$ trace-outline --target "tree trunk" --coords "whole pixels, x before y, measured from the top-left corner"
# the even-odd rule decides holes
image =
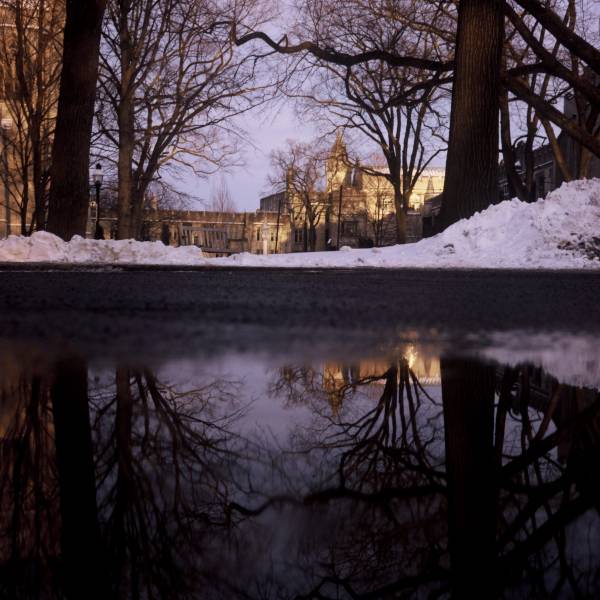
[[[510,194],[510,198],[517,197],[522,201],[527,201],[527,191],[516,169],[516,155],[512,143],[510,124],[510,116],[508,100],[508,92],[504,89],[501,93],[500,107],[501,123],[501,137],[502,151],[504,162],[504,166],[509,187]]]
[[[26,167],[21,171],[22,190],[20,216],[20,228],[22,236],[26,236],[30,233],[28,230],[28,212],[30,200],[29,177],[29,166],[26,161],[23,166]]]
[[[403,195],[401,190],[399,181],[393,182],[396,229],[396,240],[398,244],[402,244],[406,243],[406,215]]]
[[[41,125],[36,117],[35,130],[31,133],[32,141],[32,162],[34,211],[30,234],[35,230],[43,230],[45,223],[45,185],[43,167],[43,158],[41,148]]]
[[[131,435],[132,429],[133,407],[133,399],[130,386],[130,371],[125,368],[116,368],[116,417],[115,428],[117,459],[117,475],[115,504],[113,518],[115,529],[113,538],[115,547],[112,555],[114,563],[113,571],[115,577],[114,588],[118,589],[123,570],[126,564],[127,542],[127,514],[130,509],[134,491],[132,483],[132,462],[133,464]]]
[[[144,204],[148,187],[146,184],[138,182],[138,188],[133,190],[132,195],[132,205],[131,228],[131,237],[140,241],[142,232],[144,219]]]
[[[303,251],[306,252],[308,251],[308,224],[305,216],[303,227]]]
[[[477,597],[484,588],[489,597],[494,597],[495,574],[496,500],[494,449],[494,368],[471,360],[441,358],[442,392],[445,430],[446,468],[448,484],[448,529],[453,597],[460,598]]]
[[[126,239],[134,237],[132,230],[133,204],[133,178],[132,169],[135,141],[134,106],[133,67],[134,61],[128,22],[130,10],[130,0],[121,0],[119,8],[119,36],[121,76],[119,96],[119,103],[117,111],[117,120],[119,140],[118,153],[118,218],[117,239]]]
[[[133,187],[132,166],[134,146],[133,108],[132,99],[128,98],[121,101],[118,114],[119,139],[118,160],[118,216],[117,239],[127,239],[134,236],[132,235]]]
[[[463,218],[467,218],[498,200],[498,144],[499,140],[498,123],[501,55],[503,43],[503,9],[501,0],[461,0],[459,6],[455,70],[452,98],[449,140],[442,208],[442,223],[445,227]]]
[[[317,224],[310,220],[309,225],[308,233],[309,237],[309,248],[311,252],[316,251],[317,241]]]
[[[556,164],[557,164],[563,181],[567,182],[572,180],[572,177],[562,149],[552,127],[547,119],[540,119],[543,126],[550,144]],[[556,178],[554,184],[558,183]]]
[[[85,235],[89,200],[89,157],[98,68],[101,26],[106,0],[67,0],[63,50],[63,61],[58,102],[55,136],[52,153],[51,184],[47,230],[68,241],[74,235]]]
[[[51,395],[55,434],[56,458],[60,497],[61,529],[61,545],[64,576],[65,595],[68,599],[91,598],[106,598],[103,567],[104,563],[97,515],[95,475],[87,392],[87,367],[84,361],[75,356],[60,360],[56,365],[51,390]]]

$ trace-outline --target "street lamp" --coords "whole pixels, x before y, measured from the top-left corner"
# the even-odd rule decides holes
[[[100,192],[103,180],[103,175],[101,163],[97,163],[93,172],[93,176],[92,177],[95,188],[96,194],[96,214],[95,235],[95,239],[103,239],[104,237],[102,229],[99,222],[100,218]]]

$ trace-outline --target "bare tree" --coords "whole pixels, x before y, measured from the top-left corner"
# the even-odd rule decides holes
[[[286,195],[286,204],[291,214],[296,239],[302,236],[304,251],[315,251],[317,242],[317,228],[324,218],[327,208],[327,204],[323,188],[325,155],[319,149],[318,142],[304,143],[288,140],[286,147],[271,154],[272,171],[268,178],[269,183],[275,191],[284,191]]]
[[[243,53],[235,52],[227,27],[229,9],[206,0],[141,0],[110,0],[104,39],[101,74],[101,100],[97,114],[99,134],[98,151],[110,160],[116,150],[119,187],[118,238],[140,237],[144,198],[150,184],[163,173],[172,174],[183,167],[200,176],[213,171],[235,155],[236,149],[228,121],[232,115],[244,112],[261,100],[262,84],[256,84],[254,63],[245,59]],[[251,10],[241,3],[236,8],[247,18]]]
[[[504,17],[508,4],[502,0],[483,2],[479,0],[462,0],[458,5],[458,23],[453,61],[450,54],[435,59],[423,58],[401,45],[384,39],[364,49],[346,46],[340,41],[319,37],[294,39],[288,34],[277,40],[264,32],[233,25],[232,33],[240,45],[256,42],[267,45],[272,51],[285,55],[309,55],[321,61],[348,68],[371,61],[384,61],[392,67],[413,68],[429,71],[431,81],[453,71],[452,103],[443,207],[443,222],[447,225],[486,207],[497,199],[497,182],[499,131],[498,125],[499,101],[502,84],[516,97],[534,107],[540,116],[559,128],[595,155],[600,155],[600,140],[556,109],[544,98],[533,92],[522,79],[523,73],[549,72],[565,80],[585,97],[592,107],[600,105],[598,89],[579,73],[573,73],[543,49],[536,48],[537,63],[518,66],[501,72],[504,37]],[[548,6],[536,0],[515,0],[518,4],[542,26],[583,65],[594,73],[600,73],[600,52],[582,36],[576,33]],[[354,14],[347,14],[358,29],[369,27],[378,16],[371,3],[357,3]],[[395,18],[397,11],[394,3],[385,3],[387,18]],[[420,23],[424,27],[435,28],[435,24]],[[445,2],[434,3],[441,11]],[[594,114],[594,109],[585,119],[589,122]]]
[[[506,4],[505,10],[510,28],[506,53],[507,68],[521,72],[519,87],[511,98],[507,88],[503,93],[501,103],[502,133],[502,145],[505,167],[511,195],[517,195],[523,200],[535,200],[537,196],[534,178],[534,142],[540,140],[549,144],[560,173],[560,178],[565,181],[588,176],[593,151],[579,140],[574,144],[573,129],[593,140],[600,137],[600,121],[597,109],[593,108],[600,102],[600,93],[594,85],[594,72],[569,50],[530,14],[525,10]],[[557,1],[545,5],[545,11],[551,10],[558,15],[562,11],[561,26],[572,33],[577,32],[589,39],[597,38],[584,19],[578,19],[577,6],[573,0],[565,2]],[[570,133],[565,129],[562,136],[557,135],[556,128],[547,114],[548,108],[562,100],[565,106],[563,118],[567,120]],[[511,116],[525,112],[521,128],[523,134],[517,138],[517,151],[511,135]],[[517,160],[521,163],[519,174],[514,166]],[[565,146],[571,146],[567,155]]]
[[[336,128],[359,135],[359,146],[375,147],[384,155],[384,169],[362,164],[363,171],[388,181],[393,190],[396,224],[396,237],[399,244],[406,241],[406,213],[414,186],[424,170],[441,151],[440,141],[444,141],[444,123],[438,107],[443,96],[442,84],[450,81],[449,76],[429,77],[427,72],[409,66],[393,67],[381,61],[370,61],[348,66],[312,60],[314,76],[307,78],[301,69],[302,79],[312,82],[307,92],[290,92],[294,96],[300,96],[310,113]],[[391,20],[384,11],[368,20],[368,24],[356,26],[356,19],[349,18],[348,12],[357,13],[363,3],[354,1],[346,4],[343,10],[334,9],[331,2],[309,4],[307,24],[302,33],[338,46],[349,46],[363,52],[382,42],[397,52],[403,50],[423,60],[438,58],[443,52],[450,52],[445,41],[456,25],[452,13],[441,13],[429,2],[407,2],[397,7]],[[423,28],[422,23],[435,18],[437,29]]]
[[[10,129],[3,127],[4,161],[2,168],[2,180],[10,194],[9,203],[16,206],[21,233],[25,235],[36,229],[44,229],[49,178],[50,154],[54,130],[62,50],[61,34],[64,23],[64,1],[41,0],[34,3],[24,0],[6,0],[1,7],[3,20],[0,32],[0,48],[2,56],[0,64],[5,115],[11,125]]]
[[[68,241],[74,235],[85,235],[89,200],[89,159],[96,90],[101,27],[107,0],[80,0],[67,2],[63,46],[63,54],[55,133],[52,151],[51,182],[48,212],[48,230]]]
[[[395,234],[397,239],[397,218],[395,221],[391,217],[392,207],[394,207],[394,194],[386,183],[385,179],[380,177],[370,179],[366,187],[367,194],[371,196],[374,200],[373,202],[368,202],[366,208],[366,213],[367,221],[371,231],[374,246],[378,247],[386,244],[390,237]]]
[[[236,204],[231,195],[230,190],[225,179],[221,176],[217,185],[212,192],[210,200],[207,208],[212,211],[230,213],[236,212],[237,209]]]

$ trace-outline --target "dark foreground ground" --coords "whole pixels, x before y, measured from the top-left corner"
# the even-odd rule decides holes
[[[379,270],[207,270],[17,271],[0,271],[0,526],[0,598],[45,599],[270,600],[428,598],[599,598],[600,349],[600,273]]]
[[[309,339],[315,346],[329,341],[352,340],[361,343],[416,331],[432,335],[517,330],[584,333],[600,331],[600,273],[583,272],[403,270],[309,270],[213,269],[180,271],[156,269],[102,271],[44,270],[20,271],[13,269],[0,272],[0,333],[3,339],[82,345],[91,348],[118,347],[127,352],[215,351],[223,348],[245,350],[252,348],[289,349],[290,339]]]

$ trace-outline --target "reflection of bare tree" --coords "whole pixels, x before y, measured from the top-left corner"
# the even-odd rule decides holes
[[[237,386],[231,381],[198,378],[197,384],[169,384],[164,375],[147,369],[121,368],[89,378],[86,363],[74,357],[46,369],[4,366],[0,383],[0,598],[85,597],[161,598],[288,598],[301,591],[304,598],[367,598],[453,595],[460,598],[481,587],[495,595],[595,597],[600,553],[594,546],[581,548],[588,531],[598,533],[600,438],[600,398],[597,391],[570,388],[527,366],[500,369],[470,359],[443,357],[441,399],[421,382],[404,357],[370,369],[329,365],[322,370],[290,366],[270,388],[283,396],[293,418],[298,404],[305,419],[297,424],[288,446],[245,443],[235,435]]]
[[[206,569],[210,570],[206,559],[210,541],[209,534],[225,525],[226,517],[224,509],[228,501],[229,464],[235,456],[227,428],[232,417],[211,416],[210,400],[217,394],[221,401],[228,399],[232,390],[215,382],[185,392],[159,381],[151,371],[119,368],[116,372],[116,395],[96,404],[96,421],[100,510],[104,523],[107,546],[112,560],[112,576],[115,593],[124,598],[138,595],[164,598],[187,594],[199,587]],[[106,429],[106,422],[114,421],[113,429]]]
[[[1,560],[8,577],[3,581],[8,597],[45,597],[53,590],[60,590],[65,598],[105,598],[107,589],[103,577],[104,561],[97,518],[94,469],[87,398],[87,366],[77,356],[55,362],[46,369],[16,368],[12,386],[3,386],[2,403],[3,412],[1,488],[0,492],[1,526],[10,542],[2,545]]]
[[[51,379],[50,393],[52,404],[57,477],[60,494],[61,536],[61,556],[64,571],[61,583],[68,599],[85,597],[101,599],[107,597],[108,589],[105,574],[105,556],[100,536],[96,498],[96,484],[88,399],[87,363],[75,355],[56,360]]]
[[[0,552],[1,574],[0,597],[17,597],[25,596],[29,587],[32,596],[49,587],[51,582],[45,577],[33,578],[34,574],[46,575],[48,562],[56,559],[60,553],[58,489],[55,476],[52,417],[49,394],[48,382],[35,372],[24,372],[9,361],[3,361],[0,407]],[[25,583],[29,577],[30,587]]]
[[[587,528],[581,517],[593,507],[598,507],[598,485],[595,480],[600,461],[600,397],[596,391],[562,385],[546,377],[544,390],[533,379],[534,372],[531,368],[506,369],[500,393],[498,413],[504,420],[511,410],[520,427],[517,449],[502,455],[498,483],[502,490],[500,501],[501,514],[515,515],[512,519],[501,519],[497,541],[499,577],[517,579],[525,574],[535,596],[567,595],[573,597],[594,596],[600,586],[595,578],[599,557],[597,551],[586,548],[587,564],[582,560],[581,547]],[[499,457],[503,439],[498,434],[497,424],[496,452]],[[594,474],[592,486],[588,486],[590,472]],[[578,538],[574,545],[573,534]]]
[[[231,507],[248,516],[255,516],[284,504],[328,512],[335,533],[333,542],[322,544],[308,544],[310,560],[306,561],[305,579],[316,583],[307,598],[334,598],[343,591],[348,597],[384,597],[399,590],[431,584],[444,576],[438,559],[446,550],[439,544],[440,514],[445,486],[443,467],[443,441],[439,434],[439,406],[421,385],[406,358],[402,357],[380,372],[361,377],[357,368],[340,367],[333,386],[330,370],[325,369],[321,376],[314,370],[290,367],[285,369],[271,389],[286,393],[285,398],[295,404],[303,402],[318,412],[320,423],[314,424],[312,445],[322,449],[321,465],[329,465],[317,488],[303,496],[281,495],[269,498],[254,508],[235,504]],[[382,390],[379,399],[369,404],[369,393],[359,412],[336,410],[356,397],[358,390],[374,386]],[[324,411],[311,400],[317,393],[333,411]],[[309,442],[305,441],[302,449],[305,453]],[[315,573],[314,564],[322,565]]]
[[[450,555],[452,588],[456,597],[467,597],[478,590],[489,589],[490,595],[495,596],[494,562],[496,523],[496,492],[493,443],[495,374],[493,367],[474,360],[443,358],[441,362],[444,414],[448,510],[448,538]]]
[[[599,504],[598,464],[600,459],[600,399],[598,392],[568,387],[527,366],[499,370],[474,360],[445,358],[441,362],[443,414],[425,396],[403,358],[379,376],[338,383],[337,392],[346,403],[360,386],[385,383],[379,400],[349,420],[343,411],[328,416],[322,410],[318,416],[322,426],[315,426],[313,443],[332,459],[330,477],[322,476],[320,486],[301,496],[274,496],[254,507],[234,506],[247,515],[257,515],[285,504],[326,512],[334,524],[330,542],[307,544],[306,579],[315,583],[303,598],[369,598],[453,593],[457,598],[485,588],[494,596],[512,588],[533,596],[594,596],[600,586],[594,576],[600,564],[600,553],[591,547],[585,550],[587,565],[583,564],[578,538],[587,530],[585,515]],[[302,384],[308,397],[319,392],[317,372],[287,368],[278,389],[289,390],[295,404],[302,402]],[[322,378],[321,398],[328,383]]]
[[[236,454],[228,428],[236,414],[229,402],[237,387],[230,381],[208,381],[189,391],[163,383],[149,370],[117,369],[115,380],[101,376],[88,397],[88,372],[86,362],[71,356],[39,372],[16,367],[16,376],[3,380],[0,417],[1,432],[0,501],[0,597],[47,598],[167,598],[193,596],[212,578],[211,588],[219,589],[220,561],[211,552],[215,549],[214,533],[219,530],[224,538],[231,466]]]

